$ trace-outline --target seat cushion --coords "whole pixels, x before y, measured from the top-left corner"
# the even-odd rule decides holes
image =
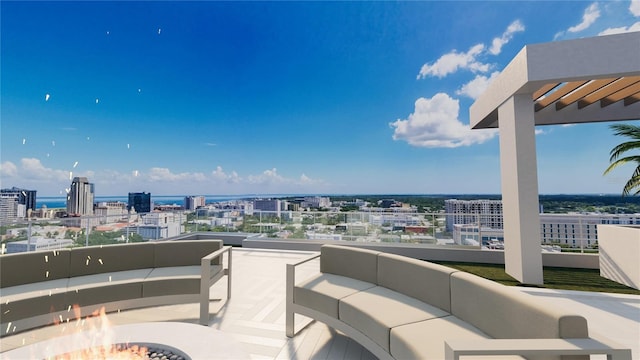
[[[72,248],[70,255],[70,277],[76,277],[97,274],[102,274],[114,272],[150,268],[154,268],[154,243],[138,243]]]
[[[21,285],[4,288],[1,290],[0,303],[0,317],[4,323],[34,316],[46,314],[67,309],[66,292],[68,279],[59,279],[54,280]],[[52,318],[52,322],[56,319]]]
[[[83,306],[116,301],[141,298],[142,296],[142,285],[145,278],[151,273],[152,268],[134,270],[122,271],[74,277],[69,279],[69,289],[68,293],[70,302],[75,305]]]
[[[180,266],[178,267],[165,267],[153,269],[143,282],[143,297],[148,297],[168,295],[189,294],[196,294],[200,293],[200,276],[201,266]],[[218,272],[222,270],[222,266],[212,266]]]
[[[61,249],[60,250],[36,251],[2,255],[0,262],[0,285],[4,293],[4,288],[25,284],[30,284],[68,278],[70,274],[70,249]],[[29,271],[24,271],[24,269],[29,269]]]
[[[189,266],[200,265],[202,258],[222,248],[223,244],[222,240],[182,240],[178,241],[174,241],[158,242],[154,243],[154,267],[166,267]],[[213,264],[220,265],[219,258],[211,260]]]
[[[340,299],[339,308],[339,317],[341,321],[359,330],[372,340],[389,352],[389,333],[391,328],[401,325],[450,315],[448,313],[434,306],[425,303],[419,300],[383,287],[374,287]]]
[[[531,295],[522,292],[515,288],[510,287],[464,272],[456,272],[451,275],[451,314],[471,324],[494,338],[585,338],[589,336],[586,318],[577,314],[567,313],[560,309],[548,305]]]
[[[378,262],[377,255],[381,252],[349,246],[331,245],[324,245],[321,247],[320,268],[321,272],[344,276],[375,284],[377,284],[377,270]]]
[[[420,260],[398,255],[382,253],[378,255],[378,285],[382,286],[415,298],[451,313],[450,304],[451,300],[450,295],[450,275],[458,270],[444,266]]]
[[[444,359],[444,355],[445,341],[452,339],[486,339],[490,337],[478,329],[452,315],[444,317],[416,322],[395,327],[390,331],[390,352],[393,357],[397,359]],[[517,356],[474,356],[473,359],[517,359],[521,360],[524,358]]]
[[[307,307],[338,319],[338,303],[340,299],[366,289],[376,286],[371,283],[347,277],[327,273],[323,273],[312,277],[299,284],[294,287],[294,303]]]

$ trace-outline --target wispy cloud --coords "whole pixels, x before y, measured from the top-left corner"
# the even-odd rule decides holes
[[[203,173],[197,172],[191,172],[175,173],[171,172],[168,168],[155,167],[151,168],[147,176],[149,181],[155,182],[162,181],[172,182],[179,181],[205,181],[206,177]]]
[[[459,111],[459,101],[444,93],[439,93],[431,98],[419,98],[415,103],[414,112],[409,115],[407,119],[401,119],[389,124],[394,130],[393,140],[405,141],[413,146],[433,148],[439,147],[452,148],[483,143],[497,135],[497,130],[472,130],[458,119]]]
[[[433,63],[427,63],[423,65],[416,79],[423,79],[429,76],[434,76],[440,78],[444,77],[461,69],[466,69],[475,72],[485,72],[489,70],[489,64],[485,64],[477,60],[478,56],[483,53],[485,46],[482,44],[477,44],[470,48],[467,52],[461,53],[454,50],[451,52],[442,56]]]
[[[417,79],[423,79],[430,76],[435,77],[442,78],[459,70],[468,70],[477,73],[486,73],[491,69],[491,65],[480,60],[483,55],[498,55],[502,52],[502,47],[510,41],[516,33],[524,31],[525,27],[520,20],[514,20],[500,36],[494,38],[489,48],[484,44],[480,43],[473,46],[465,52],[459,52],[455,49],[448,53],[443,55],[438,59],[431,63],[425,63],[420,70]]]
[[[622,27],[610,28],[604,30],[599,33],[598,35],[608,35],[624,33],[640,31],[640,22],[637,22],[627,27],[623,26]]]
[[[512,39],[514,34],[518,32],[523,32],[525,29],[524,25],[518,20],[516,20],[510,24],[502,35],[493,39],[491,47],[489,49],[489,53],[493,55],[497,55],[501,53],[502,47]]]
[[[481,75],[477,75],[474,79],[469,82],[465,84],[459,89],[456,92],[457,95],[464,95],[469,97],[475,100],[484,92],[492,81],[498,76],[500,72],[496,71],[489,76]]]
[[[582,22],[574,26],[570,27],[567,31],[573,33],[584,31],[594,24],[596,20],[600,17],[600,12],[599,7],[597,3],[593,3],[588,7],[586,8],[583,14]]]

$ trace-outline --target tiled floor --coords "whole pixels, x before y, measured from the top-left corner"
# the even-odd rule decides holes
[[[310,253],[306,252],[236,248],[233,252],[233,280],[232,299],[224,306],[213,302],[212,311],[218,310],[217,314],[211,317],[210,326],[223,332],[235,340],[252,359],[376,359],[368,351],[352,340],[321,323],[314,322],[292,339],[287,338],[284,333],[285,319],[285,265],[307,257]],[[592,337],[605,336],[633,349],[633,359],[640,359],[640,296],[603,294],[523,288],[522,290],[549,302],[550,306],[567,307],[587,317]],[[113,325],[137,323],[148,321],[178,321],[196,323],[198,316],[198,304],[187,304],[126,311],[108,315]],[[0,342],[0,350],[5,351],[60,335],[63,331],[64,324],[39,329],[2,338]],[[317,263],[311,262],[297,268],[297,276],[302,279],[317,270]],[[225,294],[225,282],[221,281],[212,288],[212,296],[224,298]]]

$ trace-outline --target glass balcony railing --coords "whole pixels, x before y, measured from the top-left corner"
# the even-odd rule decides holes
[[[159,240],[187,233],[209,231],[221,233],[239,232],[269,238],[305,241],[309,240],[407,244],[423,246],[450,246],[494,250],[504,250],[504,238],[502,214],[465,214],[371,211],[338,212],[324,211],[250,211],[230,209],[201,209],[194,211],[170,211],[146,213],[108,213],[90,216],[23,220],[2,224],[2,253],[51,249],[75,246],[84,246]],[[635,225],[640,224],[640,215],[571,215],[541,214],[540,238],[543,251],[597,252],[597,224],[614,224]]]

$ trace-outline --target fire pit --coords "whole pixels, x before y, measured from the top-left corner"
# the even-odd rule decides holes
[[[167,350],[173,355],[187,359],[249,359],[249,355],[243,350],[241,344],[223,332],[215,329],[195,324],[176,322],[149,322],[116,326],[112,326],[112,337],[109,341],[112,345],[125,344],[133,344],[146,347]],[[81,352],[87,349],[86,343],[77,342],[78,334],[72,334],[51,339],[2,353],[2,358],[7,360],[44,359],[62,357],[66,354],[71,354]],[[98,344],[103,339],[97,339]]]

